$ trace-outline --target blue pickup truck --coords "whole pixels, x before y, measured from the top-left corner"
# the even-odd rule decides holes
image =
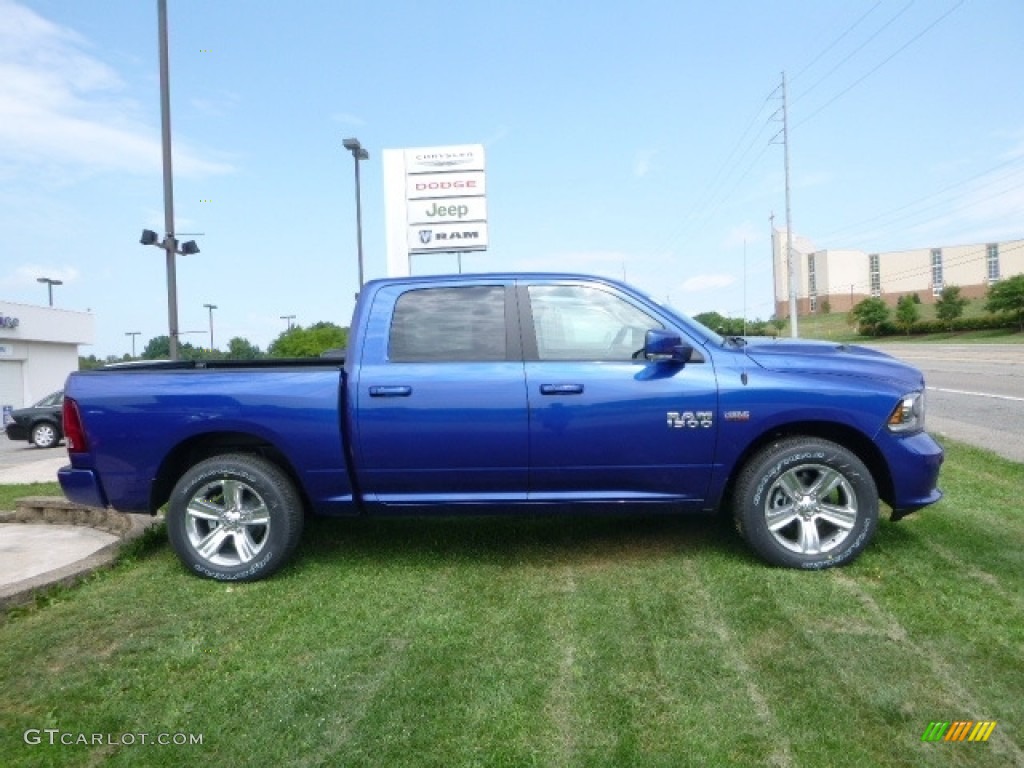
[[[925,381],[918,370],[874,350],[831,343],[725,338],[617,281],[579,275],[494,274],[400,278],[368,282],[357,300],[346,356],[298,361],[169,362],[73,373],[66,383],[63,420],[71,464],[59,471],[61,487],[72,502],[150,515],[166,505],[168,537],[181,560],[198,575],[220,580],[254,580],[269,575],[287,561],[298,544],[305,515],[470,514],[493,512],[727,512],[756,555],[777,566],[816,569],[849,563],[869,544],[885,501],[895,520],[942,497],[936,485],[944,453],[924,430]]]

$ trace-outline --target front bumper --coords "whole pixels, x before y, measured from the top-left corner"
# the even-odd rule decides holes
[[[937,486],[939,473],[944,459],[943,449],[926,431],[915,434],[896,438],[886,452],[893,479],[893,497],[890,503],[893,510],[891,520],[896,521],[915,511],[938,501],[944,496]]]
[[[5,427],[5,431],[8,438],[12,440],[28,440],[29,436],[27,428],[15,422],[11,422]]]

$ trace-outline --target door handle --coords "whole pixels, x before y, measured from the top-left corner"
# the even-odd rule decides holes
[[[413,387],[409,386],[396,385],[398,386],[370,386],[369,393],[371,397],[407,397],[411,395]]]
[[[540,389],[541,395],[567,395],[582,394],[585,387],[581,384],[541,384]]]

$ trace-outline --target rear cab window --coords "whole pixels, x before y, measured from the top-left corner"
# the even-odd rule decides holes
[[[506,289],[499,285],[413,289],[403,293],[395,304],[388,340],[388,358],[390,362],[471,362],[503,361],[508,359],[509,349],[506,316]]]

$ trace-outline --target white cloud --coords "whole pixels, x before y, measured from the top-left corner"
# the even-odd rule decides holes
[[[126,86],[116,71],[86,51],[87,42],[74,31],[54,24],[11,0],[0,0],[0,162],[9,167],[62,165],[89,171],[159,172],[161,167],[161,143],[158,129],[142,124],[136,116],[137,106],[120,95]],[[174,151],[175,172],[198,176],[231,171],[230,165],[205,159],[178,141]]]
[[[490,148],[495,144],[505,139],[510,134],[510,130],[504,125],[500,125],[493,134],[482,142],[486,148]]]
[[[723,248],[730,249],[746,246],[751,248],[765,239],[765,226],[757,227],[749,221],[743,223],[729,231],[722,242]]]
[[[633,175],[637,178],[642,178],[648,175],[650,171],[652,161],[657,154],[656,150],[643,149],[636,152],[634,157],[633,168]]]
[[[0,287],[10,290],[26,288],[37,282],[39,277],[45,277],[60,281],[65,284],[70,284],[76,282],[80,276],[79,270],[70,266],[55,266],[51,264],[42,264],[28,263],[20,266],[0,280]]]
[[[349,113],[336,113],[331,116],[332,121],[345,125],[356,126],[364,126],[366,121],[359,117]]]

